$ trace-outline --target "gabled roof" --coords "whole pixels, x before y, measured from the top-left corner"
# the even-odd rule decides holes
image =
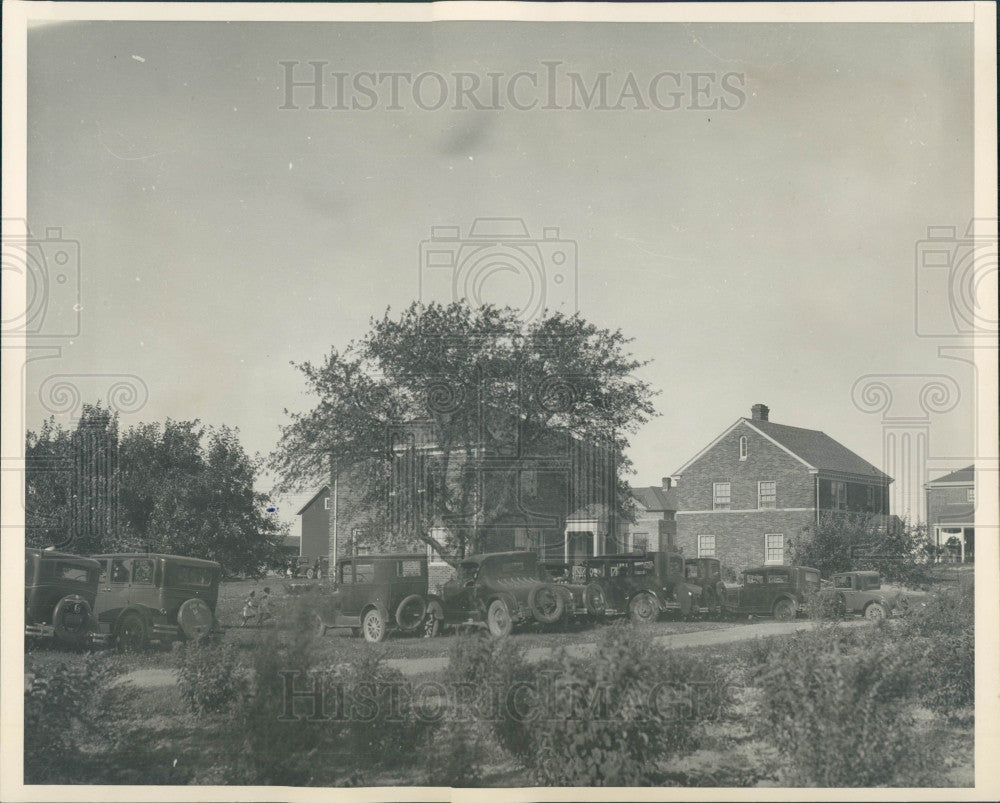
[[[323,495],[329,492],[329,485],[324,485],[314,496],[309,499],[295,515],[301,515]]]
[[[770,421],[743,419],[746,424],[762,433],[819,471],[825,471],[883,479],[891,479],[888,475],[840,443],[821,431],[807,429],[779,424]]]
[[[927,487],[932,487],[939,484],[973,484],[975,479],[974,474],[974,465],[970,465],[966,467],[940,477],[927,483]]]
[[[810,470],[868,477],[892,482],[892,478],[852,451],[821,431],[795,427],[757,419],[740,418],[696,455],[675,471],[675,475],[680,475],[693,463],[700,458],[734,429],[743,425],[755,431],[801,462]]]
[[[665,490],[660,486],[645,486],[643,487],[630,487],[631,494],[638,503],[648,510],[653,511],[674,511],[678,509],[676,498],[676,488]]]

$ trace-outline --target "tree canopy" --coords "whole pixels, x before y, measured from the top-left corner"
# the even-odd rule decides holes
[[[236,430],[228,427],[207,427],[194,420],[139,424],[120,434],[117,416],[99,406],[86,405],[76,427],[70,431],[48,419],[37,433],[27,432],[26,542],[35,546],[55,546],[83,554],[116,551],[155,551],[220,561],[227,573],[253,572],[279,559],[279,545],[287,529],[266,513],[269,497],[253,489],[262,461],[245,453]]]
[[[411,306],[394,318],[389,312],[371,322],[368,333],[342,350],[333,347],[320,364],[298,363],[315,406],[303,413],[291,413],[270,461],[282,492],[314,488],[329,481],[332,459],[341,470],[349,465],[371,508],[385,512],[385,526],[392,526],[390,511],[400,490],[400,454],[407,444],[423,456],[412,478],[405,536],[434,545],[443,555],[462,554],[473,544],[482,525],[511,504],[520,471],[555,454],[558,437],[570,437],[609,456],[613,486],[607,503],[627,516],[630,496],[624,478],[632,469],[626,454],[630,435],[654,415],[652,388],[635,374],[645,363],[628,353],[629,339],[620,330],[602,329],[579,316],[556,313],[525,323],[513,309],[455,303]],[[439,523],[472,522],[451,529],[457,541],[446,548],[431,535],[431,527]],[[492,479],[485,491],[484,472]]]

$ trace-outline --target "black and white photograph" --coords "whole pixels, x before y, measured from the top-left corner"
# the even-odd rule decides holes
[[[996,7],[989,3],[588,4],[584,3],[223,4],[3,3],[3,407],[1,799],[12,800],[584,799],[715,799],[996,799],[1000,681],[998,508]]]

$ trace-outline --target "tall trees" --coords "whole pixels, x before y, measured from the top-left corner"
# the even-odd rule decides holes
[[[624,477],[632,467],[624,455],[629,435],[654,414],[651,388],[635,374],[645,364],[627,352],[629,341],[621,332],[602,329],[576,315],[553,314],[526,324],[512,309],[454,303],[411,306],[397,318],[373,319],[368,333],[342,350],[332,349],[321,364],[299,364],[316,405],[306,413],[293,414],[271,459],[283,492],[326,483],[332,459],[362,488],[368,507],[383,514],[386,526],[400,528],[401,535],[429,543],[444,554],[463,554],[490,520],[517,507],[526,473],[557,465],[569,441],[586,446],[584,476],[575,470],[564,477],[576,492],[580,483],[610,480],[604,497],[577,493],[626,515],[630,499]],[[434,536],[434,526],[446,526],[456,542],[444,546]]]
[[[230,572],[252,572],[277,559],[279,546],[286,529],[265,512],[269,498],[253,489],[261,461],[246,454],[235,430],[227,427],[204,427],[196,421],[171,421],[136,425],[119,436],[117,418],[98,406],[87,405],[74,431],[61,428],[50,418],[37,433],[28,432],[26,505],[27,543],[38,546],[54,545],[83,554],[127,550],[159,551],[217,560]]]

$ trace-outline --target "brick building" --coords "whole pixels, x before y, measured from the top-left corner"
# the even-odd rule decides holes
[[[827,512],[867,513],[888,516],[889,476],[823,432],[770,422],[766,405],[755,404],[750,418],[740,418],[676,472],[676,544],[686,556],[713,556],[736,571],[755,565],[789,563],[795,540],[809,536],[811,528]]]
[[[672,478],[664,477],[659,486],[644,486],[630,488],[635,507],[635,521],[626,525],[623,551],[669,551],[674,545],[676,533],[677,490],[672,485]]]
[[[965,562],[974,560],[975,548],[975,475],[974,464],[929,482],[925,486],[929,531],[943,559]]]

